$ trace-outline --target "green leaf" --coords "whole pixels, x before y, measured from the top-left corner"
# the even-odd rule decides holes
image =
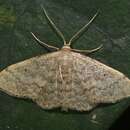
[[[110,1],[100,0],[58,0],[1,0],[0,3],[0,68],[1,70],[10,65],[24,60],[37,55],[42,54],[49,53],[49,51],[42,47],[38,45],[29,32],[34,32],[41,40],[50,44],[58,47],[62,47],[63,45],[62,41],[61,41],[50,27],[44,16],[40,5],[43,5],[50,16],[63,33],[68,41],[72,35],[82,27],[85,23],[89,21],[91,17],[95,14],[98,9],[100,9],[100,14],[85,34],[78,40],[73,44],[73,48],[82,49],[89,49],[94,48],[101,44],[104,44],[104,48],[98,52],[90,56],[120,71],[125,74],[130,78],[130,59],[129,61],[130,53],[130,37],[129,39],[130,31],[130,17],[128,0],[122,1],[108,0]],[[129,105],[130,99],[123,100],[119,103],[106,105],[102,105],[98,107],[90,112],[78,112],[74,111],[62,112],[59,109],[47,111],[40,108],[34,103],[32,101],[19,99],[12,97],[0,92],[0,130],[6,130],[8,129],[13,130],[17,129],[22,130],[34,130],[38,129],[53,130],[107,130],[115,121]]]

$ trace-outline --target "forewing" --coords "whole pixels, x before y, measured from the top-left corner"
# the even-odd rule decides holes
[[[41,106],[45,108],[50,108],[58,106],[58,99],[56,94],[57,90],[57,88],[55,88],[56,78],[55,74],[58,66],[56,60],[59,55],[60,52],[56,52],[45,55],[37,56],[21,62],[15,64],[8,67],[2,71],[0,73],[0,90],[1,90],[9,94],[10,95],[19,97],[24,98],[29,98],[35,101]]]
[[[87,100],[87,102],[90,104],[96,104],[94,105],[101,103],[113,103],[117,101],[130,96],[130,81],[125,75],[120,72],[97,61],[91,58],[81,55],[82,54],[73,53],[72,55],[74,56],[75,60],[73,60],[74,68],[74,69],[76,72],[75,74],[76,82],[80,82],[80,88],[81,86],[83,93],[84,91],[84,97],[86,94]]]

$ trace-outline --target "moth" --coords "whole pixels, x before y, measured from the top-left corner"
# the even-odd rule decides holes
[[[0,90],[12,96],[20,98],[27,98],[31,99],[44,109],[62,108],[64,111],[69,109],[79,111],[89,111],[96,107],[98,104],[107,103],[114,103],[130,96],[130,81],[125,75],[118,71],[96,60],[82,54],[80,53],[86,53],[86,54],[94,52],[99,50],[103,46],[101,45],[95,49],[89,50],[80,50],[71,48],[72,43],[79,37],[81,33],[85,31],[85,30],[94,20],[98,14],[98,12],[92,17],[90,21],[81,28],[78,32],[73,35],[71,39],[67,43],[62,32],[58,29],[54,23],[50,18],[44,8],[43,8],[45,16],[49,22],[59,35],[62,39],[64,44],[61,49],[45,43],[38,39],[35,34],[31,32],[32,36],[42,45],[49,48],[57,50],[54,52],[34,57],[18,63],[12,65],[6,68],[0,72]]]

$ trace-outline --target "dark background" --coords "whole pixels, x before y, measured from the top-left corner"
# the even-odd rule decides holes
[[[98,60],[109,66],[110,66],[120,71],[130,78],[130,8],[130,0],[107,0],[109,1],[103,0],[53,0],[0,0],[0,70],[1,70],[10,65],[41,54],[49,53],[48,50],[38,45],[36,41],[32,37],[30,34],[30,31],[34,32],[42,41],[49,43],[58,47],[62,47],[63,43],[61,41],[50,27],[47,22],[39,5],[44,5],[50,17],[54,20],[56,24],[64,34],[67,40],[83,25],[90,20],[91,17],[95,14],[98,9],[100,9],[100,14],[85,34],[78,40],[73,44],[73,48],[82,49],[89,49],[94,48],[101,44],[104,45],[103,49],[89,56]],[[50,111],[43,110],[30,100],[24,100],[11,97],[1,92],[0,93],[0,130],[17,130],[15,129],[24,130],[35,130],[39,129],[52,130],[99,130],[117,130],[121,129],[130,130],[130,108],[128,108],[130,103],[130,99],[124,100],[119,103],[109,105],[101,106],[88,113],[88,112],[81,113],[73,111],[66,112],[62,112],[58,109]],[[92,117],[96,114],[96,118],[93,122]]]
[[[126,130],[130,130],[130,107],[125,111],[124,111],[120,117],[115,121],[109,130],[121,130],[125,129]]]

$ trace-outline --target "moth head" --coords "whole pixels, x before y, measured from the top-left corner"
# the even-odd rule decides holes
[[[73,48],[69,47],[71,46],[67,44],[65,45],[60,49],[67,51],[65,50],[71,50]]]

